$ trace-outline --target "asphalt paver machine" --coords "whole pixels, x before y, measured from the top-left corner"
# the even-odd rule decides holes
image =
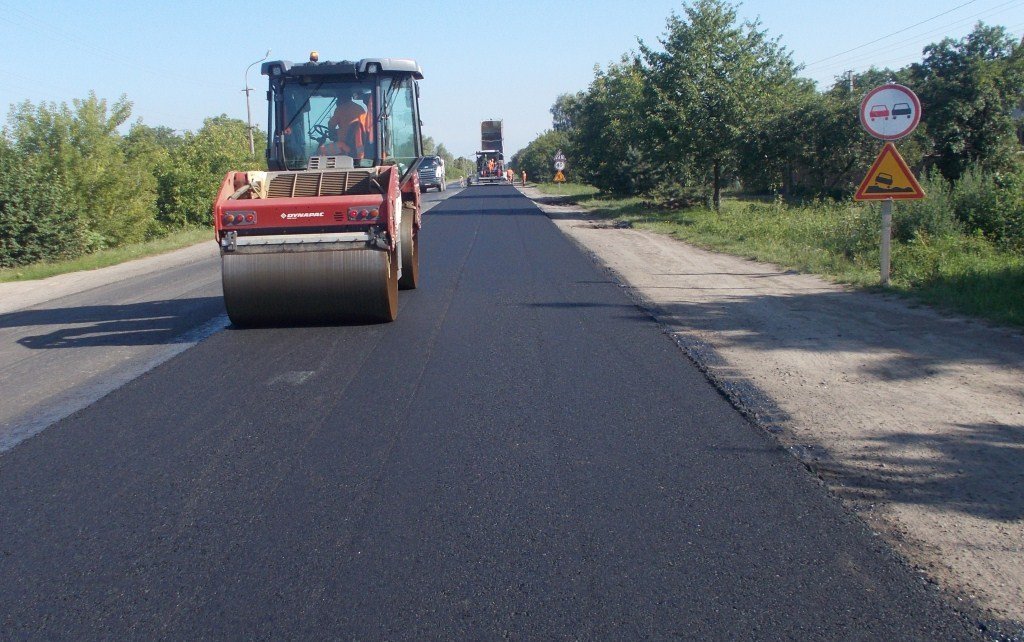
[[[422,220],[416,168],[423,157],[418,101],[421,70],[413,59],[377,58],[337,62],[319,61],[314,51],[308,63],[265,62],[260,70],[269,79],[267,171],[228,172],[214,204],[215,233],[221,252],[224,301],[231,321],[238,326],[395,320],[398,290],[416,288],[418,280],[418,236]]]
[[[506,182],[503,149],[503,120],[486,120],[481,122],[481,150],[476,152],[476,161],[477,167],[475,182],[479,184],[498,184]]]

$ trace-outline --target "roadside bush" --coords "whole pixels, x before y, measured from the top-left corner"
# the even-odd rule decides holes
[[[928,237],[935,238],[957,233],[961,228],[956,215],[951,190],[948,183],[937,169],[931,169],[921,179],[921,184],[927,196],[920,200],[902,201],[893,209],[893,239],[903,242],[909,242],[915,239]]]
[[[961,221],[969,232],[978,233],[1008,249],[1024,250],[1024,177],[1021,169],[1007,173],[988,173],[973,165],[953,185],[952,198],[957,219]]]
[[[245,171],[265,168],[264,163],[250,155],[246,122],[223,115],[206,119],[202,128],[196,133],[186,133],[180,144],[170,151],[168,161],[157,172],[157,220],[168,230],[194,226],[212,225],[212,205],[218,189],[227,172],[232,170]],[[261,149],[265,144],[264,134],[256,130],[256,149]]]
[[[43,169],[3,145],[0,149],[0,267],[14,267],[38,261],[50,261],[75,257],[85,252],[87,244],[84,225],[75,209],[71,204],[70,191],[57,173]]]
[[[73,100],[71,105],[48,103],[34,105],[28,101],[12,107],[6,132],[12,147],[27,164],[48,176],[56,177],[69,188],[66,193],[85,225],[92,245],[112,247],[145,239],[154,219],[155,187],[151,168],[129,157],[117,129],[130,118],[132,104],[123,96],[111,105],[91,92],[87,98]]]
[[[818,233],[814,224],[808,226],[810,235],[822,234],[820,244],[831,253],[852,261],[859,257],[868,257],[872,259],[878,255],[881,226],[881,215],[878,206],[864,206],[852,205],[848,202],[838,202],[825,200],[804,208],[808,215],[815,214],[825,220]],[[813,238],[808,242],[814,244]]]

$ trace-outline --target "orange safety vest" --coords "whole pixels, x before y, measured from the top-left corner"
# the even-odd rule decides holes
[[[321,146],[318,151],[320,155],[348,155],[355,159],[362,159],[365,155],[366,112],[353,102],[346,102],[338,105],[334,114],[328,122],[328,128],[339,127],[338,141],[330,141]]]
[[[366,111],[360,117],[363,133],[363,142],[368,156],[374,156],[375,144],[372,115],[374,112],[373,99],[372,97],[365,103]]]
[[[363,141],[361,128],[352,127],[349,136],[344,136],[337,141],[330,141],[319,147],[319,155],[329,156],[346,155],[358,160],[365,158],[365,146]]]

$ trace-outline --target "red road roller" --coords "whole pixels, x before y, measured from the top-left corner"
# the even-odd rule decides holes
[[[248,326],[392,321],[396,318],[398,290],[418,287],[418,235],[422,220],[417,168],[423,157],[418,101],[421,70],[414,60],[389,58],[336,62],[319,61],[315,52],[305,64],[277,61],[263,63],[262,72],[269,79],[267,171],[228,172],[214,204],[215,235],[221,251],[224,300],[232,324]]]

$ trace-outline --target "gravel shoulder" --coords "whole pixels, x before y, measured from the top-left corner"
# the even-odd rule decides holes
[[[1024,373],[1024,336],[1017,332],[942,313],[897,298],[866,293],[771,265],[711,252],[647,231],[616,228],[590,218],[583,209],[549,204],[539,191],[528,187],[522,192],[535,201],[563,232],[610,269],[733,403],[757,424],[770,432],[917,569],[1003,635],[1024,635]]]

